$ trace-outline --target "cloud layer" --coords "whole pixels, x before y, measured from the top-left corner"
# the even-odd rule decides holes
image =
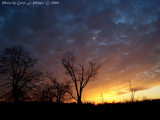
[[[87,91],[93,91],[91,90],[101,88],[105,92],[112,91],[115,87],[119,87],[116,94],[122,94],[120,85],[127,89],[128,79],[134,80],[135,87],[140,90],[146,89],[160,84],[159,78],[160,76],[160,10],[160,0],[133,0],[135,1],[127,0],[78,0],[74,1],[70,0],[59,0],[60,4],[51,6],[17,6],[1,5],[0,10],[0,50],[2,51],[5,47],[9,47],[13,45],[23,45],[32,53],[40,59],[40,68],[44,70],[49,70],[55,72],[55,73],[59,79],[63,79],[64,75],[63,67],[58,63],[64,53],[68,50],[74,51],[80,58],[82,63],[90,60],[102,62],[102,66],[97,77],[98,80],[92,83],[88,86]]]

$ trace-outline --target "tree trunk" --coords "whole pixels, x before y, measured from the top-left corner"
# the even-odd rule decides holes
[[[12,95],[13,99],[13,102],[17,102],[15,103],[19,102],[19,97],[18,92],[16,87],[14,87]]]
[[[78,96],[78,101],[77,99],[78,104],[82,104],[81,97],[82,96]]]

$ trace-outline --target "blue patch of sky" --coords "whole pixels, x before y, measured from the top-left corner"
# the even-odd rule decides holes
[[[34,31],[33,30],[28,28],[29,27],[25,27],[23,28],[25,32],[25,34],[30,35],[34,33]]]
[[[121,38],[125,38],[129,36],[128,35],[122,34],[120,36]]]
[[[130,41],[119,40],[118,38],[118,40],[109,42],[103,41],[99,42],[98,45],[99,46],[104,46],[111,45],[124,44],[128,45],[130,42]]]
[[[117,3],[115,4],[119,3],[120,0],[104,0],[104,1],[108,2]]]
[[[93,30],[93,33],[96,35],[100,33],[101,32],[100,28],[99,30]]]
[[[67,14],[63,14],[63,17],[61,16],[57,19],[63,22],[69,21],[74,17],[72,16],[74,15],[70,14],[65,15]]]
[[[11,20],[15,18],[13,16],[15,13],[15,9],[9,9],[6,15],[6,20],[9,21],[13,21]]]
[[[116,24],[120,24],[120,23],[124,24],[129,23],[127,24],[132,24],[134,21],[135,20],[131,17],[129,17],[130,14],[125,11],[119,10],[116,11],[116,12],[118,15],[119,16],[114,19],[113,20],[114,23]]]
[[[71,44],[75,41],[72,39],[70,39],[66,41],[68,43],[66,44]]]
[[[94,30],[92,31],[93,35],[92,40],[96,40],[96,39],[98,35],[102,30],[98,29],[96,30]]]
[[[116,24],[122,23],[126,23],[127,21],[125,16],[122,16],[116,20],[115,21]]]
[[[143,22],[143,24],[148,24],[153,22],[157,20],[157,16],[153,15],[155,16],[148,16],[148,18],[146,18]]]
[[[5,20],[4,19],[3,17],[0,17],[0,29],[3,29]]]
[[[98,46],[104,46],[108,45],[106,42],[102,41],[98,43]]]

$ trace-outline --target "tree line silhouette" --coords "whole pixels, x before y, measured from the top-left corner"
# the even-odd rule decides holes
[[[136,90],[132,87],[132,83],[130,80],[129,88],[131,95],[131,101],[122,103],[103,103],[103,96],[101,93],[102,100],[102,104],[95,105],[90,103],[82,104],[82,95],[84,89],[90,81],[95,78],[100,67],[99,63],[88,62],[88,65],[81,64],[77,64],[77,60],[75,55],[71,52],[67,52],[61,59],[61,63],[65,70],[65,74],[69,76],[71,80],[60,82],[58,81],[53,73],[49,72],[43,72],[37,68],[38,59],[34,57],[21,46],[13,46],[15,47],[6,48],[0,56],[0,102],[1,110],[5,110],[13,112],[16,108],[20,111],[27,110],[26,114],[28,112],[28,108],[31,113],[33,113],[36,111],[44,113],[45,112],[50,112],[50,109],[55,108],[53,109],[59,112],[66,111],[81,113],[82,112],[106,112],[110,114],[117,112],[117,113],[121,112],[125,113],[126,112],[135,113],[134,109],[139,113],[142,111],[151,110],[155,110],[159,109],[160,103],[160,99],[154,100],[147,100],[135,102],[135,94]],[[71,103],[61,104],[56,103],[63,103],[67,101],[72,99],[76,100],[78,104]],[[6,105],[9,105],[7,109]],[[45,80],[49,80],[46,82]]]
[[[66,75],[70,76],[70,81],[58,82],[55,76],[50,72],[48,72],[44,73],[35,66],[38,64],[38,59],[34,57],[27,51],[25,49],[23,46],[14,46],[9,48],[5,48],[5,49],[0,56],[0,94],[1,100],[6,101],[12,102],[33,101],[54,102],[61,103],[68,99],[72,99],[72,98],[76,100],[78,104],[82,104],[82,97],[83,89],[85,88],[89,81],[93,80],[97,74],[98,70],[101,66],[97,63],[89,62],[87,66],[86,68],[83,64],[80,65],[76,63],[76,56],[71,52],[66,52],[66,55],[62,57],[61,62],[61,63],[66,71]],[[45,79],[49,79],[49,82],[45,82],[44,83]]]

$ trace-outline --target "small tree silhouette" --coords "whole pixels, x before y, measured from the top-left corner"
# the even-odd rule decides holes
[[[30,54],[21,46],[14,46],[16,47],[6,48],[0,57],[0,73],[4,76],[5,82],[3,81],[4,82],[4,86],[8,95],[10,95],[10,99],[14,101],[14,102],[18,102],[24,100],[30,90],[31,91],[35,86],[35,82],[40,79],[39,78],[40,72],[39,72],[36,70],[34,68],[37,63],[37,59],[30,56]]]
[[[41,95],[42,98],[40,99],[44,102],[48,101],[46,102],[52,102],[53,100],[53,93],[52,89],[53,89],[51,84],[47,84],[49,83],[43,85],[44,89],[42,89],[41,93],[42,97]]]
[[[73,98],[79,103],[77,104],[81,104],[82,102],[81,97],[82,99],[82,92],[84,88],[85,88],[87,84],[91,79],[95,78],[95,77],[100,66],[99,64],[94,64],[96,63],[89,62],[88,68],[86,68],[85,70],[84,65],[76,65],[75,60],[76,57],[70,52],[67,52],[65,57],[61,60],[62,64],[66,70],[66,74],[70,76],[75,87],[76,93],[76,97],[72,94],[74,93],[70,93],[72,97]]]
[[[134,103],[135,96],[135,92],[136,92],[134,88],[132,86],[132,82],[133,81],[129,80],[129,83],[131,95],[131,102]]]
[[[102,105],[104,103],[104,99],[102,91],[101,93],[101,101]]]
[[[52,82],[51,89],[52,93],[50,93],[54,96],[52,97],[55,98],[57,103],[61,103],[62,102],[66,99],[67,99],[67,93],[70,93],[71,92],[71,88],[70,83],[71,82],[67,81],[59,83],[56,78],[52,75],[50,75],[48,76],[51,82]]]

